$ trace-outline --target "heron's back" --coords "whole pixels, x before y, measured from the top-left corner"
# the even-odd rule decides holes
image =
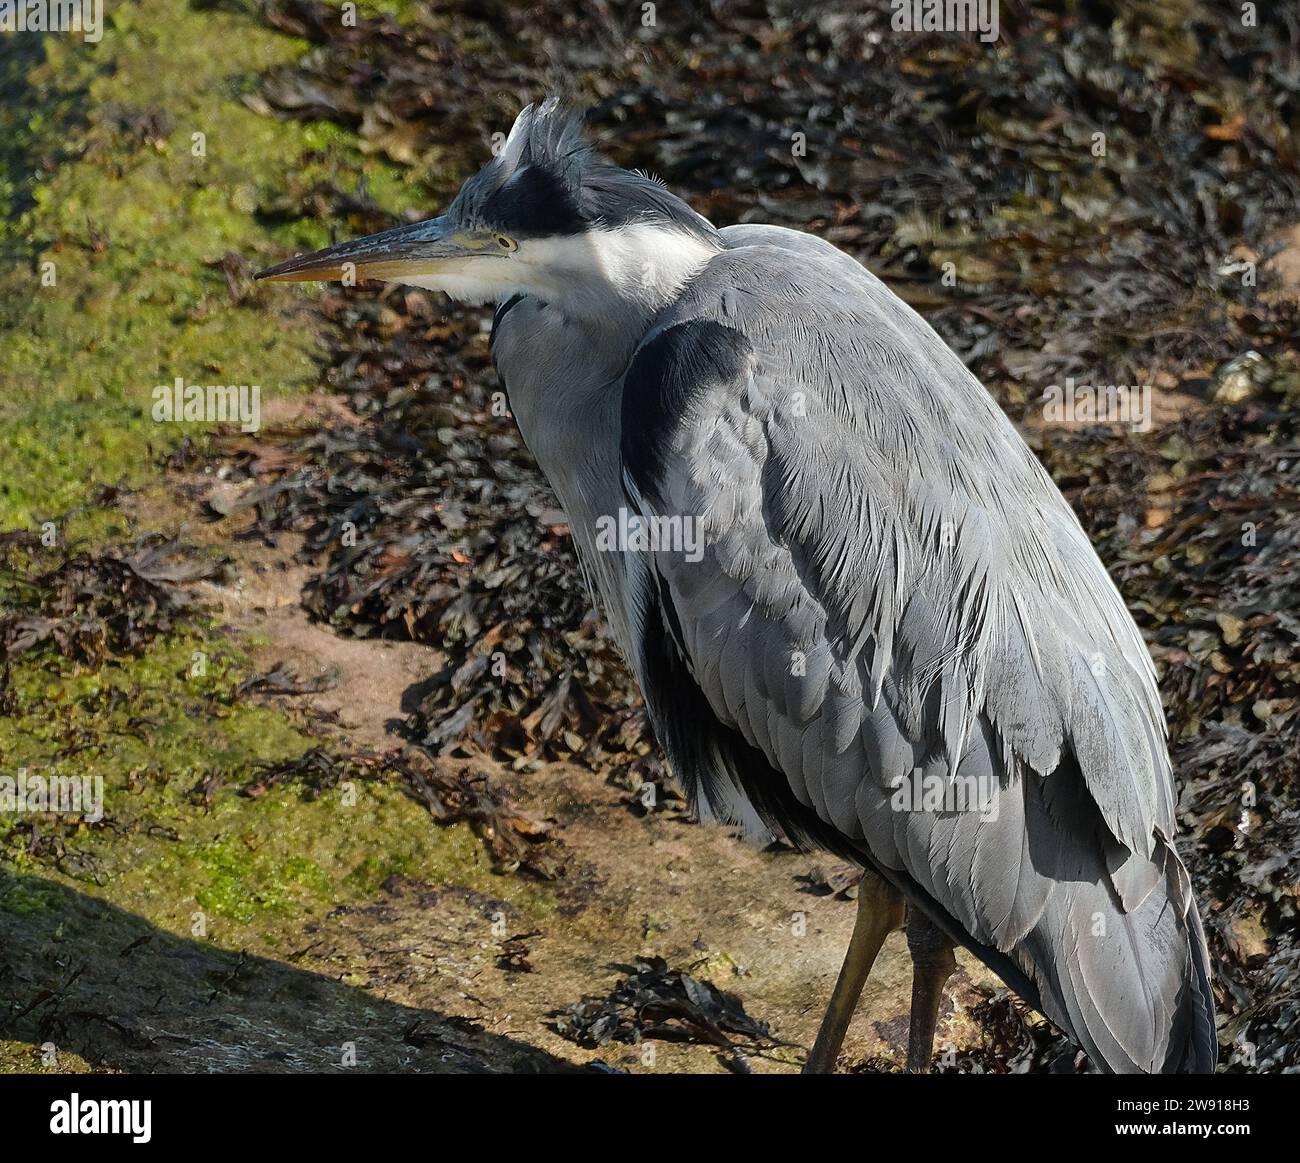
[[[695,520],[704,535],[701,561],[663,550],[627,563],[632,582],[613,600],[631,603],[635,663],[659,736],[682,778],[714,814],[742,822],[756,814],[777,829],[854,853],[888,877],[1112,1070],[1212,1070],[1215,1050],[1205,947],[1187,875],[1173,847],[1173,787],[1153,669],[1137,629],[1073,514],[1006,418],[932,329],[861,267],[820,240],[774,228],[737,227],[723,232],[729,246],[650,329],[624,380],[622,450],[628,498],[644,514]]]

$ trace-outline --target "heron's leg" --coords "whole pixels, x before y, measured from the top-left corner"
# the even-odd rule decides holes
[[[857,913],[851,941],[829,1004],[813,1047],[802,1073],[832,1073],[846,1032],[862,990],[877,955],[889,933],[899,927],[903,919],[903,898],[895,888],[874,872],[865,871],[858,890]]]
[[[953,942],[919,910],[909,906],[907,913],[907,939],[913,962],[913,984],[907,1062],[907,1073],[928,1073],[932,1066],[934,1036],[943,989],[956,968]]]

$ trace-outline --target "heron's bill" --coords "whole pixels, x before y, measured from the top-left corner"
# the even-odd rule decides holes
[[[444,217],[400,227],[296,257],[257,273],[255,279],[282,282],[393,280],[435,273],[449,264],[485,252],[491,240],[454,230]]]

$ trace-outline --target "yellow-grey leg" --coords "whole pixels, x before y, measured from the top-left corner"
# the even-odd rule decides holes
[[[898,928],[903,921],[903,898],[890,884],[873,872],[866,871],[859,887],[857,913],[851,941],[829,1004],[814,1044],[803,1070],[807,1074],[832,1073],[846,1032],[862,990],[877,955],[889,933]]]
[[[953,942],[926,917],[913,907],[909,907],[907,918],[907,939],[913,962],[913,983],[907,1061],[907,1073],[928,1073],[932,1065],[934,1036],[943,989],[956,968]]]

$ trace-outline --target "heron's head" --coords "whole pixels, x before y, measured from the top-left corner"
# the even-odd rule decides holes
[[[690,276],[722,247],[716,228],[652,178],[603,162],[584,138],[579,118],[553,98],[521,111],[498,154],[462,187],[444,215],[303,255],[261,272],[257,278],[277,281],[382,280],[443,291],[456,300],[475,303],[500,302],[520,294],[535,296],[577,316],[607,313],[617,302],[654,308],[671,297]]]

